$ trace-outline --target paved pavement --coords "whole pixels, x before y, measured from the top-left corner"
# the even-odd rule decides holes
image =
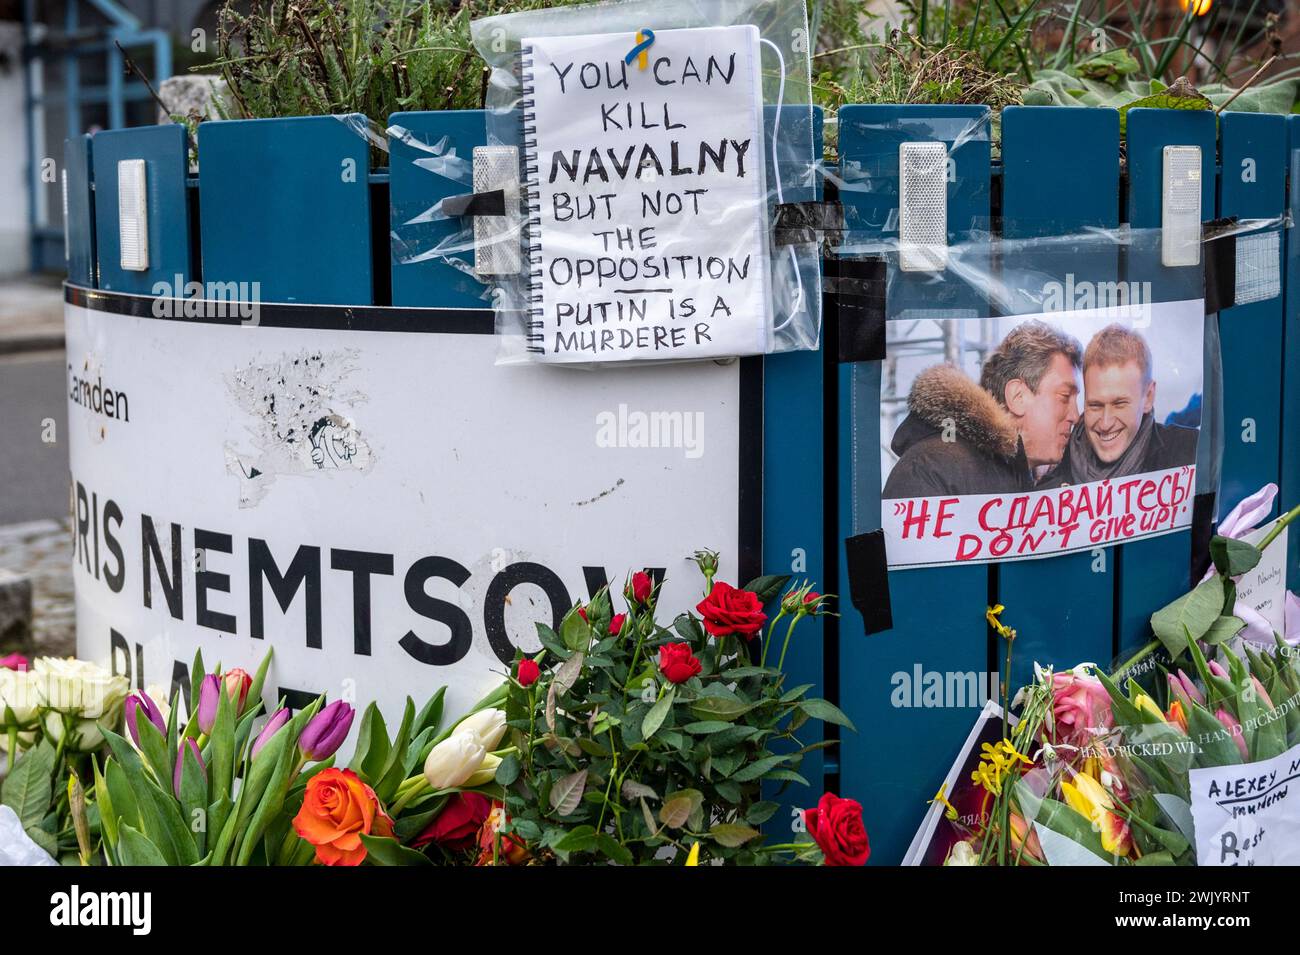
[[[0,568],[26,576],[32,582],[32,633],[37,654],[67,655],[74,651],[75,638],[70,529],[68,522],[68,463],[62,295],[58,278],[27,276],[0,281]]]
[[[57,277],[42,275],[18,277],[0,280],[0,356],[17,352],[63,349],[64,345],[61,280]],[[4,406],[0,403],[0,414],[4,413]]]

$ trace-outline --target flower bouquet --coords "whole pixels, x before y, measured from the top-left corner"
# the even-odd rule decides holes
[[[1300,859],[1300,791],[1292,797],[1289,785],[1300,775],[1300,654],[1293,643],[1300,634],[1277,632],[1237,598],[1237,583],[1300,509],[1285,514],[1256,546],[1241,539],[1269,509],[1275,488],[1267,488],[1228,515],[1209,547],[1213,565],[1200,585],[1151,617],[1155,639],[1109,673],[1090,663],[1060,673],[1035,666],[1035,681],[1021,690],[1002,717],[1001,733],[986,739],[969,769],[970,785],[950,798],[942,788],[935,801],[944,807],[952,839],[944,864],[1035,865],[1052,864],[1219,865],[1292,863]],[[1011,649],[1016,632],[1001,621],[1002,607],[990,608],[989,620]]]

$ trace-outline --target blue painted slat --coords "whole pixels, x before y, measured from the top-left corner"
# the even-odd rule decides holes
[[[262,301],[326,304],[368,304],[373,303],[368,141],[356,127],[364,128],[365,116],[313,117],[205,122],[199,128],[201,244],[204,282],[259,282]]]
[[[88,287],[96,286],[96,270],[94,224],[94,197],[92,187],[92,137],[87,134],[65,141],[64,165],[65,187],[67,191],[67,206],[65,222],[67,241],[67,271],[70,282]]]
[[[862,801],[873,844],[872,862],[897,864],[976,715],[979,706],[918,708],[894,706],[894,691],[924,672],[984,674],[988,661],[988,632],[982,616],[988,599],[988,570],[980,566],[892,572],[890,586],[894,629],[864,637],[862,618],[846,600],[842,605],[839,647],[840,703],[860,730],[842,734],[840,777],[842,794]],[[839,113],[839,144],[844,185],[841,195],[850,225],[849,242],[896,236],[899,143],[909,141],[961,142],[953,151],[957,173],[948,190],[950,241],[988,228],[990,211],[990,150],[987,110],[980,106],[846,106]],[[841,538],[880,527],[880,363],[841,366],[839,387],[840,519]],[[957,280],[934,286],[924,273],[902,273],[891,268],[888,306],[890,318],[910,309],[957,309],[987,315],[987,300]],[[840,573],[839,593],[849,593],[846,574]]]
[[[1167,268],[1161,265],[1159,237],[1163,172],[1163,148],[1167,145],[1196,145],[1202,149],[1202,212],[1205,219],[1211,218],[1215,205],[1216,127],[1214,113],[1137,108],[1127,114],[1127,154],[1129,173],[1129,220],[1134,229],[1154,230],[1137,239],[1127,255],[1127,281],[1149,281],[1156,302],[1200,298],[1203,293],[1203,270],[1199,267]],[[1117,651],[1123,653],[1150,639],[1149,615],[1184,592],[1189,584],[1190,534],[1187,530],[1121,546],[1120,551],[1120,575],[1117,592],[1119,626]],[[1205,474],[1213,447],[1210,415],[1204,416],[1198,459],[1198,474]],[[1217,361],[1217,348],[1211,346],[1207,361]]]
[[[191,254],[188,204],[185,191],[188,166],[188,147],[185,127],[179,124],[101,131],[94,135],[92,155],[95,189],[95,227],[99,288],[137,294],[153,294],[156,283],[165,282],[174,292],[177,274],[187,283],[191,277]],[[146,163],[148,234],[148,270],[141,271],[121,269],[118,196],[118,162],[142,158]]]
[[[487,144],[484,110],[453,111],[393,113],[389,120],[390,213],[392,289],[393,305],[453,307],[491,307],[487,286],[451,263],[447,259],[473,265],[472,220],[455,218],[421,222],[442,199],[472,192],[473,148]],[[445,258],[431,255],[436,248],[467,245],[471,247],[445,251]]]
[[[1223,514],[1239,501],[1280,476],[1282,349],[1264,345],[1283,339],[1283,300],[1280,294],[1272,298],[1227,309],[1220,313],[1220,331],[1224,379],[1225,435],[1219,514]],[[1286,117],[1271,114],[1226,112],[1220,118],[1220,148],[1222,168],[1219,195],[1219,215],[1250,219],[1275,219],[1282,215],[1286,201]],[[1281,229],[1268,234],[1244,236],[1238,240],[1239,256],[1253,245],[1279,236]],[[1282,262],[1275,258],[1272,268],[1279,269]]]
[[[1280,500],[1288,509],[1300,503],[1300,236],[1295,225],[1285,230],[1286,259],[1282,393],[1282,430]],[[1300,115],[1287,117],[1288,145],[1288,164],[1290,187],[1288,210],[1293,222],[1300,222]],[[1289,533],[1288,538],[1288,587],[1294,590],[1300,589],[1300,533]]]
[[[1118,225],[1119,156],[1119,122],[1117,110],[1100,108],[1010,107],[1002,113],[1003,233],[1008,241],[1080,234],[1080,241],[1067,247],[1054,242],[1049,251],[1016,243],[1003,258],[1004,285],[1022,297],[1008,304],[1011,315],[1040,312],[1044,300],[1070,307],[1075,303],[1064,302],[1065,290],[1118,280],[1119,248],[1083,233],[1087,228],[1113,228]],[[1048,559],[1001,564],[998,600],[1007,606],[1006,620],[1019,631],[1013,655],[1012,687],[1019,687],[1031,681],[1034,661],[1061,669],[1087,660],[1106,664],[1112,652],[1114,561],[1111,552],[1081,552]],[[1046,290],[1019,278],[1028,275],[1059,284],[1062,294],[1048,299]]]
[[[826,579],[823,497],[824,459],[823,356],[821,350],[791,352],[766,356],[764,366],[763,572],[792,575],[796,580],[811,579],[821,592],[834,592],[834,582]],[[821,196],[821,177],[807,175],[810,158],[806,144],[811,140],[813,157],[822,155],[822,110],[793,107],[782,109],[778,147],[784,201],[791,202],[813,201]],[[823,650],[824,624],[817,618],[801,621],[785,663],[787,688],[812,683],[811,695],[824,696]],[[824,758],[822,749],[805,754],[799,773],[809,780],[811,788],[793,785],[770,795],[783,805],[767,826],[779,842],[789,840],[795,810],[814,805],[823,790]],[[799,732],[800,742],[807,745],[823,740],[822,723],[810,720]],[[815,295],[821,284],[816,266],[802,271],[803,286]],[[764,150],[768,183],[775,183],[770,147]],[[774,109],[767,110],[767,137],[772,138]]]

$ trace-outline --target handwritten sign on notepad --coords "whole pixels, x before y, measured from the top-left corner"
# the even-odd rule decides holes
[[[636,43],[635,33],[525,38],[525,178],[529,195],[530,349],[539,360],[566,362],[700,358],[763,353],[768,347],[771,326],[759,42],[755,27],[739,26],[656,31],[643,68],[623,58]]]

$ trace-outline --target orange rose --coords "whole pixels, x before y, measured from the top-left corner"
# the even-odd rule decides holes
[[[317,773],[308,782],[302,806],[293,821],[294,831],[315,847],[317,861],[326,865],[359,865],[366,857],[367,851],[360,838],[361,834],[387,836],[393,835],[393,824],[379,803],[374,791],[352,771],[330,768]]]

